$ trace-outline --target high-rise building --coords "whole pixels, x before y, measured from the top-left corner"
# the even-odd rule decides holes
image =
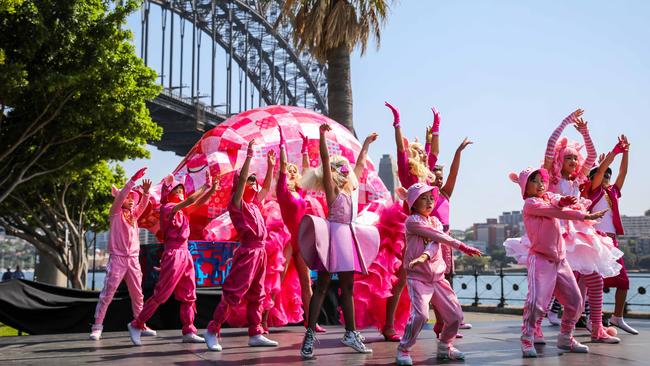
[[[506,238],[508,225],[500,223],[498,223],[497,219],[491,218],[486,220],[486,223],[474,223],[474,240],[488,244],[487,245],[487,254],[490,254],[491,250],[496,247],[502,245]]]
[[[154,234],[150,230],[141,228],[139,230],[139,235],[140,243],[141,245],[148,244],[154,244],[158,243],[158,240]]]
[[[380,178],[386,187],[393,197],[394,197],[395,188],[399,185],[398,184],[395,173],[396,171],[391,155],[385,153],[381,158],[379,163],[379,167],[378,174]]]
[[[623,215],[621,218],[625,233],[628,237],[629,236],[650,237],[650,216],[627,216]]]

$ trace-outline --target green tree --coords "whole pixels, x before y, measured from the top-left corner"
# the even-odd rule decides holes
[[[504,248],[502,247],[494,247],[490,253],[490,262],[494,268],[498,268],[502,266],[507,268],[510,263],[517,263],[512,257],[508,257]]]
[[[108,229],[108,211],[113,200],[111,193],[111,185],[121,186],[124,182],[124,174],[119,166],[112,168],[105,162],[101,162],[91,167],[78,171],[65,171],[66,175],[51,176],[26,183],[14,190],[8,199],[0,204],[0,225],[6,228],[7,234],[21,238],[34,245],[40,252],[51,258],[61,272],[65,273],[74,288],[85,289],[87,270],[87,246],[85,235],[87,231],[103,231]]]
[[[155,83],[155,72],[145,66],[135,54],[130,31],[124,29],[127,15],[140,7],[138,1],[115,2],[95,0],[26,0],[17,3],[9,10],[0,9],[0,43],[4,50],[4,59],[0,64],[0,190],[0,202],[4,201],[21,185],[38,178],[70,168],[81,169],[93,166],[103,160],[124,160],[148,155],[144,146],[147,141],[159,138],[161,130],[151,119],[144,100],[155,98],[160,89]]]
[[[358,46],[362,49],[360,54],[364,54],[370,37],[374,35],[378,48],[380,44],[381,29],[385,21],[389,8],[387,0],[286,0],[284,4],[282,13],[284,18],[293,22],[294,42],[299,50],[306,50],[313,54],[319,61],[327,63],[328,101],[328,111],[329,117],[345,126],[354,133],[353,118],[353,104],[351,82],[350,53]]]
[[[466,270],[470,269],[475,270],[484,270],[487,266],[490,260],[489,256],[474,257],[466,256],[462,256],[456,260],[456,263],[463,267]]]

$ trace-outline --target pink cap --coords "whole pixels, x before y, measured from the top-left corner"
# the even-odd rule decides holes
[[[539,171],[545,184],[548,185],[549,180],[549,176],[547,170],[543,168],[535,169],[529,167],[517,174],[515,173],[510,173],[509,177],[514,183],[519,184],[521,190],[522,198],[526,199],[526,187],[529,177],[534,173]]]
[[[412,185],[407,190],[402,187],[397,188],[397,193],[401,200],[406,200],[408,207],[411,208],[416,200],[423,194],[427,192],[432,191],[434,201],[436,201],[438,197],[439,193],[438,188],[422,183],[416,183]]]
[[[180,185],[182,185],[185,189],[185,182],[187,175],[183,175],[178,178],[171,174],[170,174],[165,178],[163,180],[163,184],[161,189],[160,204],[167,204],[167,198],[173,189]]]

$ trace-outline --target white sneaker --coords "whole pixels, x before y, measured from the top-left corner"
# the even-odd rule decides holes
[[[436,357],[441,360],[464,360],[465,358],[464,353],[463,353],[457,349],[452,345],[448,345],[439,342],[438,345]]]
[[[614,336],[610,336],[606,331],[602,325],[598,330],[594,331],[591,332],[591,339],[593,343],[597,343],[616,344],[620,343],[620,338]]]
[[[549,322],[552,326],[557,326],[561,324],[561,320],[558,315],[558,314],[552,311],[549,311],[547,314],[547,318]]]
[[[103,326],[104,325],[98,325],[96,324],[91,327],[91,332],[89,338],[92,340],[96,340],[94,341],[100,340],[102,334]]]
[[[129,333],[130,338],[133,344],[137,346],[141,346],[141,338],[140,340],[141,334],[141,330],[135,327],[130,323],[128,323],[127,326]]]
[[[153,337],[157,336],[157,332],[154,330],[146,326],[145,325],[145,329],[141,331],[141,336],[152,337]]]
[[[530,338],[522,336],[521,339],[521,344],[522,354],[523,358],[535,358],[537,357],[537,353],[533,343]]]
[[[566,350],[573,353],[588,353],[589,347],[580,343],[573,338],[572,334],[565,334],[561,333],[558,335],[557,346],[559,349]]]
[[[275,347],[279,345],[280,344],[276,341],[271,340],[267,338],[263,335],[259,334],[249,337],[249,340],[248,345],[252,347]]]
[[[628,325],[625,321],[623,317],[621,317],[611,316],[609,320],[610,324],[615,326],[629,333],[634,335],[638,335],[639,333],[637,330]]]
[[[366,347],[362,340],[362,336],[359,332],[353,331],[346,331],[344,337],[340,340],[343,344],[356,350],[357,352],[367,354],[372,353],[372,349]]]
[[[201,337],[194,333],[188,333],[183,335],[182,339],[182,343],[205,343],[205,339]]]
[[[398,365],[407,366],[411,366],[414,364],[413,363],[412,359],[407,351],[403,351],[398,347],[396,359],[396,364]]]
[[[472,324],[463,322],[461,322],[459,326],[459,329],[467,330],[468,329],[472,329]]]
[[[213,351],[219,352],[222,351],[222,346],[219,344],[217,334],[207,331],[204,335],[205,342],[207,346],[208,350]]]

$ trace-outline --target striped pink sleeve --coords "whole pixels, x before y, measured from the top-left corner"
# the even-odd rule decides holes
[[[554,130],[547,143],[547,146],[545,154],[545,158],[553,159],[554,155],[555,147],[557,141],[561,135],[564,128],[575,121],[575,115],[576,114],[572,113],[564,119],[558,127]]]
[[[591,169],[596,161],[597,157],[597,152],[591,139],[587,126],[583,126],[585,127],[579,129],[580,134],[582,135],[585,143],[585,147],[587,152],[587,156],[584,163],[583,167],[587,169]]]

